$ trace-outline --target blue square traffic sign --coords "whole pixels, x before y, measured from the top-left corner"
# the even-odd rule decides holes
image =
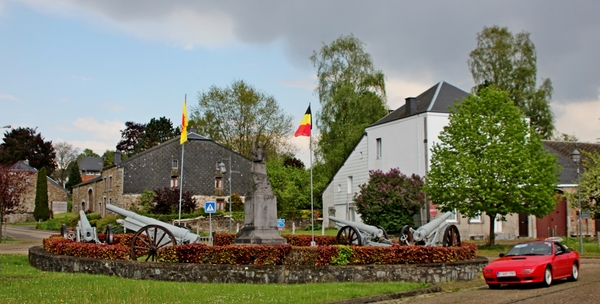
[[[204,209],[205,213],[215,213],[216,211],[216,203],[211,201],[206,201],[205,204]]]
[[[284,228],[285,226],[285,219],[277,219],[277,227],[280,228]]]

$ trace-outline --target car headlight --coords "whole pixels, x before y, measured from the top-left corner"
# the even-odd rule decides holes
[[[522,273],[525,275],[531,274],[532,273],[532,269],[530,268],[524,268]]]

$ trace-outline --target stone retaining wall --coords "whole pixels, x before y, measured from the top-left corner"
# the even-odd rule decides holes
[[[489,260],[484,257],[478,257],[474,260],[450,263],[423,264],[417,265],[360,265],[338,266],[295,266],[279,265],[275,266],[233,265],[213,265],[127,261],[117,260],[103,260],[50,254],[38,246],[29,249],[29,263],[38,270],[47,271],[111,275],[126,278],[187,282],[224,283],[248,283],[253,284],[276,283],[310,283],[333,282],[376,282],[399,281],[435,283],[450,281],[470,280],[477,278]]]

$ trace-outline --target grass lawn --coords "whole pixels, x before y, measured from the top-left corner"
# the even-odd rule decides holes
[[[428,287],[429,284],[392,282],[384,283],[330,283],[308,284],[222,284],[188,283],[138,280],[99,275],[43,272],[30,266],[26,255],[0,255],[0,303],[6,304],[11,303],[266,303],[322,303],[382,294],[387,294]]]

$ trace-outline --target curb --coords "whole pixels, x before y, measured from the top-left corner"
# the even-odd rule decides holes
[[[441,292],[442,288],[439,286],[435,286],[433,287],[427,288],[396,293],[383,295],[372,296],[334,302],[329,302],[329,304],[346,304],[369,303],[378,302],[398,299],[431,293]]]

